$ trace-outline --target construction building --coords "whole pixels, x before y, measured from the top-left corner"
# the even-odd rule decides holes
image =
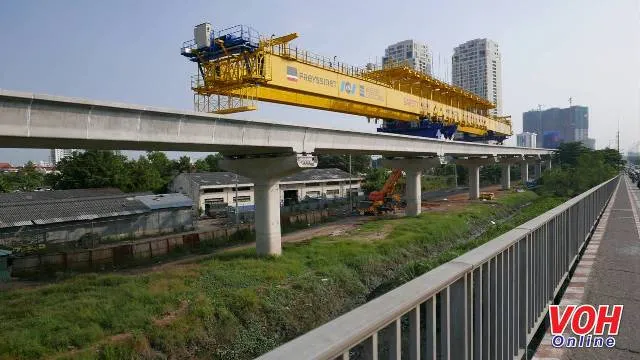
[[[454,53],[452,57],[452,84],[460,87],[486,99],[495,105],[494,109],[489,110],[490,115],[499,116],[502,114],[502,98],[501,65],[501,57],[498,44],[492,40],[486,39],[475,39],[464,43],[454,48]]]
[[[523,113],[523,131],[528,132],[532,132],[538,134],[537,139],[537,147],[556,148],[563,142],[582,142],[586,147],[595,148],[595,140],[588,137],[589,118],[588,107],[584,106],[573,105],[567,108],[551,108],[543,110],[533,110]]]
[[[415,40],[405,40],[389,46],[385,49],[385,54],[382,60],[384,66],[402,64],[412,69],[427,75],[431,75],[432,69],[432,59],[427,45]]]
[[[198,208],[196,210],[204,214],[208,214],[210,209],[231,206],[235,206],[237,200],[239,212],[254,210],[254,185],[250,179],[230,172],[206,172],[202,173],[182,173],[176,176],[169,185],[169,191],[178,192],[190,197]],[[316,199],[331,199],[348,197],[350,192],[354,195],[362,195],[361,184],[363,178],[348,173],[339,169],[333,168],[331,169],[307,169],[293,175],[282,178],[280,182],[280,202],[282,206],[301,201],[307,198]]]

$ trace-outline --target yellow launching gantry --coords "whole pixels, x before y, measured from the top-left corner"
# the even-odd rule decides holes
[[[492,103],[474,94],[411,69],[403,63],[385,64],[381,69],[372,66],[362,69],[291,47],[289,43],[298,37],[296,33],[278,37],[261,37],[255,30],[241,25],[215,32],[208,22],[194,27],[194,40],[184,43],[180,53],[198,65],[198,74],[191,78],[196,110],[224,114],[255,110],[257,100],[364,116],[371,120],[383,120],[383,125],[378,131],[430,137],[444,136],[450,138],[457,132],[466,140],[494,140],[500,142],[512,134],[510,117],[496,117],[489,115],[489,110],[495,107]]]

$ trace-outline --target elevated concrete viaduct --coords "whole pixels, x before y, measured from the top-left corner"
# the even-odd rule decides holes
[[[409,214],[416,215],[420,213],[420,173],[423,168],[433,166],[436,160],[446,156],[466,160],[511,157],[515,156],[540,158],[551,154],[553,150],[459,142],[391,134],[367,133],[270,122],[240,120],[226,116],[45,95],[0,90],[0,148],[88,148],[134,150],[158,150],[220,152],[226,157],[222,167],[252,178],[256,185],[256,222],[257,244],[258,254],[277,254],[281,253],[278,207],[272,192],[279,179],[300,169],[317,165],[315,154],[377,154],[394,159],[399,167],[406,167],[410,176],[408,183]]]

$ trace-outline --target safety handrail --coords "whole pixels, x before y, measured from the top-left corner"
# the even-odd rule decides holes
[[[402,332],[408,332],[410,354],[421,354],[423,359],[448,358],[452,359],[477,358],[512,358],[523,354],[581,251],[618,184],[619,177],[614,177],[555,208],[437,268],[305,334],[258,358],[262,360],[289,359],[348,359],[357,353],[367,358],[377,358],[379,342],[384,341],[391,358],[400,359],[402,351]],[[409,329],[403,329],[401,320],[408,317]],[[421,311],[426,311],[422,322]],[[426,331],[421,339],[420,331]]]

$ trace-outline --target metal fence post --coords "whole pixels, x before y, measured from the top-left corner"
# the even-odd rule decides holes
[[[538,329],[550,304],[561,287],[579,252],[617,185],[617,179],[612,179],[509,232],[409,282],[277,349],[261,357],[260,360],[293,359],[299,357],[301,351],[312,358],[349,359],[349,349],[361,348],[366,359],[377,359],[380,334],[383,334],[383,348],[390,351],[389,358],[396,359],[403,357],[414,359],[509,359],[526,354],[529,343]],[[409,330],[403,349],[401,321],[408,316]]]

